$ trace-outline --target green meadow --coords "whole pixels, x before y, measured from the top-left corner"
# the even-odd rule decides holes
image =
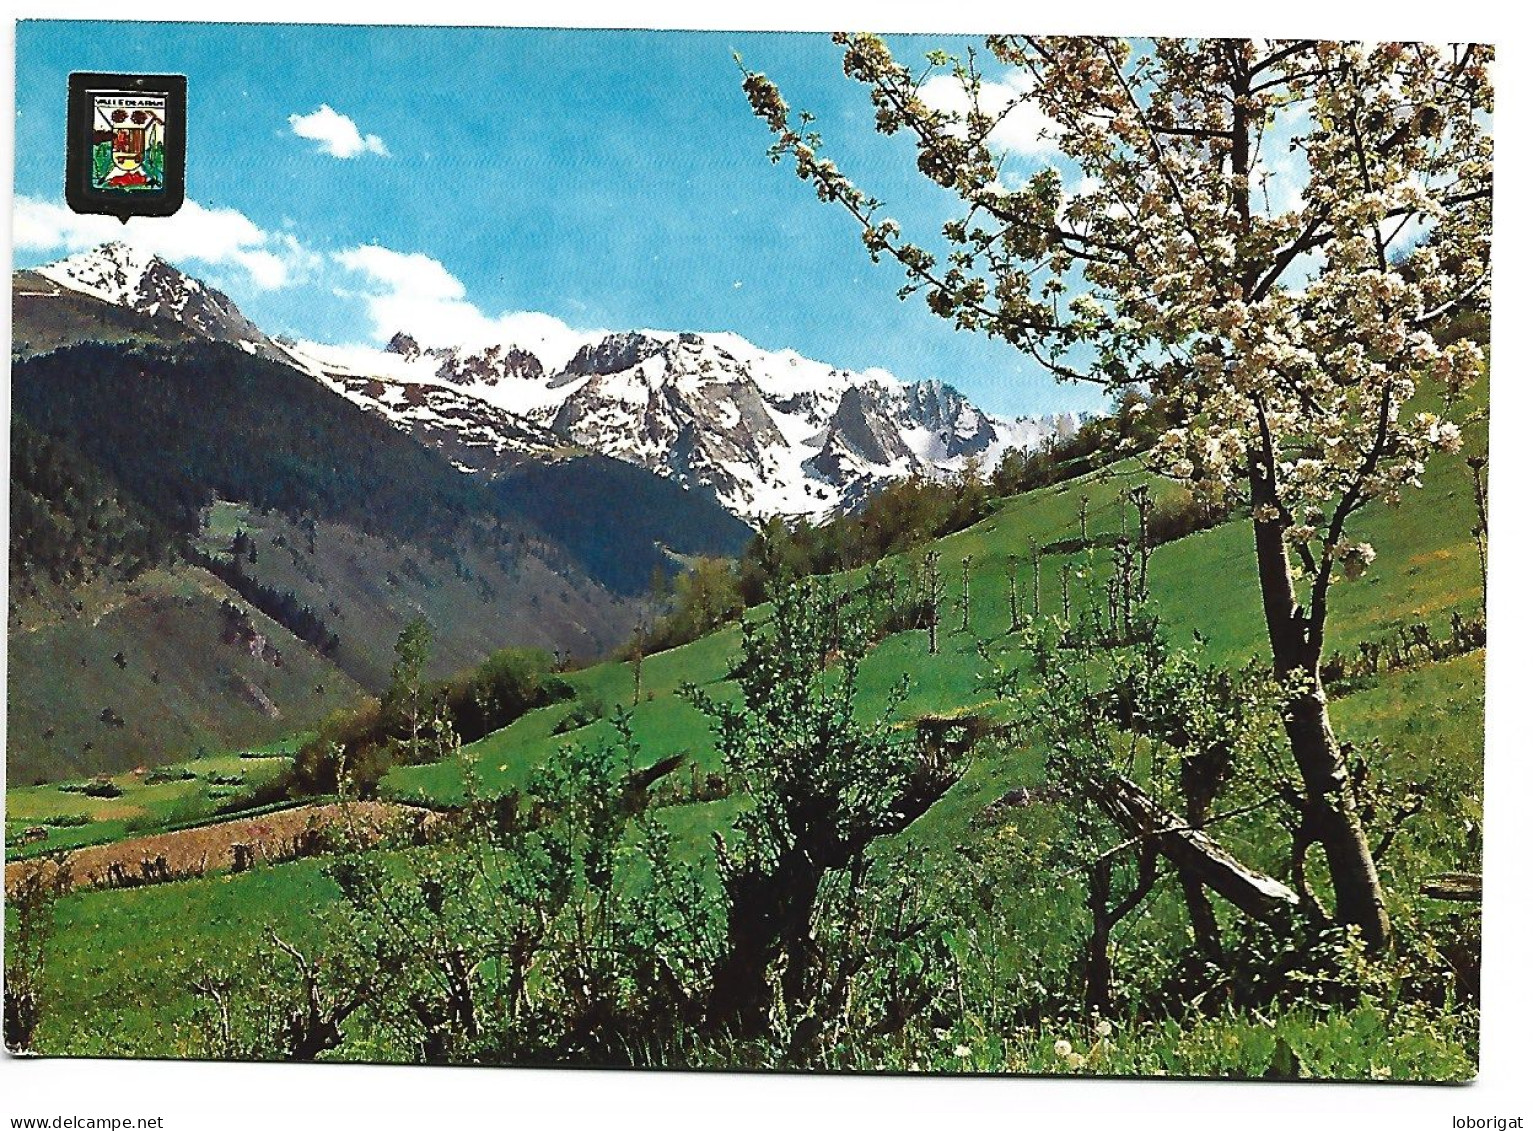
[[[1260,1019],[1226,1012],[1177,1024],[1145,1014],[1119,1023],[1109,1037],[1069,1019],[1020,1026],[985,1009],[1020,982],[1070,968],[1085,923],[1078,882],[1069,879],[1045,891],[1022,881],[1057,823],[1047,804],[1008,809],[1004,796],[1042,781],[1044,756],[1025,733],[1004,730],[974,748],[961,778],[909,829],[879,845],[880,860],[902,860],[950,898],[970,927],[952,940],[977,1001],[938,1030],[846,1054],[842,1067],[1261,1076],[1281,1047],[1297,1056],[1301,1074],[1361,1078],[1468,1078],[1475,1068],[1474,1018],[1450,1010],[1431,1024],[1371,997],[1344,1013],[1282,1012]],[[124,891],[79,891],[61,899],[46,981],[49,1007],[36,1035],[37,1049],[49,1054],[196,1056],[207,1023],[190,988],[199,971],[237,967],[269,927],[299,946],[320,940],[322,911],[340,897],[323,860],[310,859]],[[1086,477],[1005,500],[988,519],[935,543],[948,600],[935,656],[923,630],[886,636],[863,662],[858,703],[871,719],[907,679],[899,720],[981,713],[1003,723],[1013,718],[985,684],[988,669],[1017,660],[1008,637],[1008,555],[1017,555],[1019,601],[1030,613],[1033,589],[1028,546],[1042,546],[1041,614],[1061,611],[1061,571],[1068,573],[1077,609],[1098,598],[1122,517],[1120,493],[1148,477],[1129,462]],[[1381,867],[1398,919],[1420,930],[1462,910],[1420,898],[1419,886],[1434,873],[1478,870],[1483,750],[1483,650],[1352,681],[1332,702],[1339,737],[1371,751],[1372,773],[1396,783],[1432,780],[1450,801],[1406,822]],[[520,787],[562,745],[613,742],[617,712],[631,710],[633,732],[646,764],[681,754],[678,778],[722,769],[709,720],[681,695],[691,685],[721,699],[739,695],[728,674],[741,642],[738,624],[642,661],[636,701],[633,663],[614,660],[567,674],[577,696],[531,712],[463,750],[487,794]],[[1338,586],[1327,652],[1348,654],[1421,621],[1442,636],[1453,614],[1478,615],[1480,599],[1471,485],[1461,461],[1444,458],[1398,508],[1373,506],[1355,528],[1378,548],[1378,563],[1361,579]],[[12,788],[7,795],[8,843],[26,826],[47,826],[48,840],[26,851],[71,847],[194,823],[219,803],[209,776],[239,774],[246,789],[279,771],[294,739],[250,756],[207,757],[159,771],[173,779],[150,784],[132,773],[112,778],[122,795],[99,799],[49,786]],[[1156,548],[1150,563],[1151,600],[1173,642],[1202,641],[1208,659],[1233,668],[1263,655],[1262,629],[1255,604],[1249,521],[1237,519]],[[463,763],[451,761],[393,768],[381,782],[380,797],[444,808],[464,802]],[[740,803],[727,799],[665,806],[660,816],[686,858],[708,863],[713,833],[727,828]],[[1178,926],[1179,908],[1168,904],[1129,927],[1117,946],[1130,956]],[[970,558],[972,627],[961,632],[957,610],[964,558]],[[1269,867],[1281,864],[1277,848],[1253,842],[1244,847]],[[677,1052],[691,1063],[725,1063],[717,1049]],[[1083,496],[1092,548],[1074,550]],[[1085,1059],[1064,1064],[1054,1048],[1062,1039]],[[579,726],[570,714],[592,707],[599,718]],[[48,826],[54,817],[87,818],[83,824]]]

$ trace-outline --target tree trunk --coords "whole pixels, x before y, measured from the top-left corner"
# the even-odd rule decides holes
[[[1084,1007],[1089,1012],[1106,1013],[1110,1011],[1113,994],[1113,972],[1111,955],[1110,864],[1107,868],[1095,867],[1088,872],[1087,904],[1091,913],[1092,927],[1088,942],[1084,975]]]
[[[939,638],[941,591],[941,584],[935,555],[929,554],[927,558],[927,613],[929,636],[929,654],[936,655],[939,651]]]
[[[800,999],[806,987],[808,951],[814,903],[821,873],[800,856],[789,856],[770,872],[748,872],[725,880],[730,907],[726,952],[716,966],[706,1012],[708,1027],[747,1039],[766,1034],[773,995],[769,970],[780,953],[788,957],[783,976],[785,994],[792,1000]]]
[[[1219,962],[1223,960],[1222,939],[1214,910],[1201,882],[1190,869],[1182,869],[1178,877],[1182,888],[1196,947],[1209,960]]]
[[[971,625],[971,592],[970,581],[971,557],[964,557],[962,564],[961,610],[962,621],[960,631],[969,632]]]
[[[1390,923],[1371,850],[1357,808],[1345,758],[1330,726],[1328,712],[1316,669],[1306,672],[1313,681],[1314,692],[1293,699],[1284,725],[1305,786],[1306,813],[1325,856],[1335,895],[1335,915],[1342,924],[1358,926],[1370,948],[1381,948],[1389,943]]]
[[[1011,555],[1008,560],[1009,570],[1008,599],[1009,603],[1010,623],[1009,632],[1016,632],[1020,630],[1021,625],[1018,602],[1018,581],[1017,574],[1018,562],[1015,555]]]
[[[1188,826],[1200,830],[1206,828],[1214,798],[1226,780],[1233,762],[1232,753],[1226,745],[1195,755],[1184,752],[1180,765],[1180,786],[1184,798]],[[1195,943],[1200,953],[1214,963],[1223,961],[1222,939],[1216,915],[1202,883],[1191,870],[1181,869],[1178,876],[1183,892]]]
[[[1088,942],[1085,969],[1084,1005],[1088,1012],[1107,1013],[1111,1011],[1114,996],[1111,939],[1114,928],[1149,896],[1157,877],[1156,861],[1158,849],[1152,840],[1146,839],[1137,846],[1137,883],[1115,907],[1111,899],[1114,862],[1114,852],[1097,859],[1088,869],[1087,904],[1092,916],[1092,931]]]
[[[1381,948],[1389,942],[1390,923],[1372,854],[1358,812],[1345,758],[1331,728],[1325,694],[1318,672],[1324,625],[1306,617],[1295,596],[1288,552],[1279,521],[1254,521],[1255,544],[1264,611],[1277,679],[1286,685],[1297,679],[1302,685],[1286,703],[1284,724],[1304,788],[1304,812],[1325,854],[1335,894],[1335,916],[1342,924],[1358,926],[1370,948]],[[1253,456],[1250,475],[1253,509],[1278,502],[1272,483]]]

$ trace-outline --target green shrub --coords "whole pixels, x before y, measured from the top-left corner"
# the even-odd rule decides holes
[[[84,814],[57,814],[43,817],[36,819],[35,823],[39,825],[56,828],[62,828],[81,827],[92,823],[92,818]]]
[[[552,733],[562,735],[592,724],[604,718],[607,713],[607,704],[590,691],[581,694],[574,708],[554,725]]]
[[[252,789],[236,794],[218,806],[216,812],[221,815],[230,814],[276,805],[290,798],[293,786],[294,772],[293,767],[285,767],[283,772],[257,785]]]

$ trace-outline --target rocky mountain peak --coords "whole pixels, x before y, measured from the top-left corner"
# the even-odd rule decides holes
[[[37,268],[36,273],[64,287],[148,316],[173,320],[205,338],[230,342],[261,356],[286,361],[289,356],[247,319],[227,296],[144,249],[121,241],[113,241]]]
[[[826,449],[839,445],[847,452],[863,460],[880,465],[892,465],[910,457],[912,453],[899,434],[898,430],[871,389],[855,385],[845,391],[830,421]]]
[[[932,434],[948,458],[980,455],[995,445],[999,437],[994,424],[956,389],[943,382],[928,380],[908,385],[904,392],[906,418],[913,424]]]
[[[492,345],[478,352],[465,353],[455,350],[429,350],[432,356],[441,358],[441,364],[436,374],[442,379],[458,385],[478,385],[493,386],[506,379],[542,381],[546,375],[542,362],[531,352],[512,345]]]
[[[421,350],[417,340],[405,332],[401,331],[395,333],[390,339],[384,348],[386,352],[397,354],[408,359],[412,359],[420,356]]]
[[[573,380],[586,376],[596,376],[620,372],[634,367],[651,357],[662,353],[666,347],[665,341],[638,332],[607,335],[595,343],[585,345],[578,350],[559,376],[560,382]]]
[[[137,309],[142,281],[155,266],[169,267],[153,254],[122,241],[113,241],[38,268],[37,273],[66,287],[111,303]]]

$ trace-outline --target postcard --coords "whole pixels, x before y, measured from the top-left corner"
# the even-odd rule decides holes
[[[1480,1061],[1492,174],[1493,48],[1479,43],[22,21],[17,35],[7,712],[5,1042],[13,1054],[67,1057],[1402,1083],[1470,1081]]]

